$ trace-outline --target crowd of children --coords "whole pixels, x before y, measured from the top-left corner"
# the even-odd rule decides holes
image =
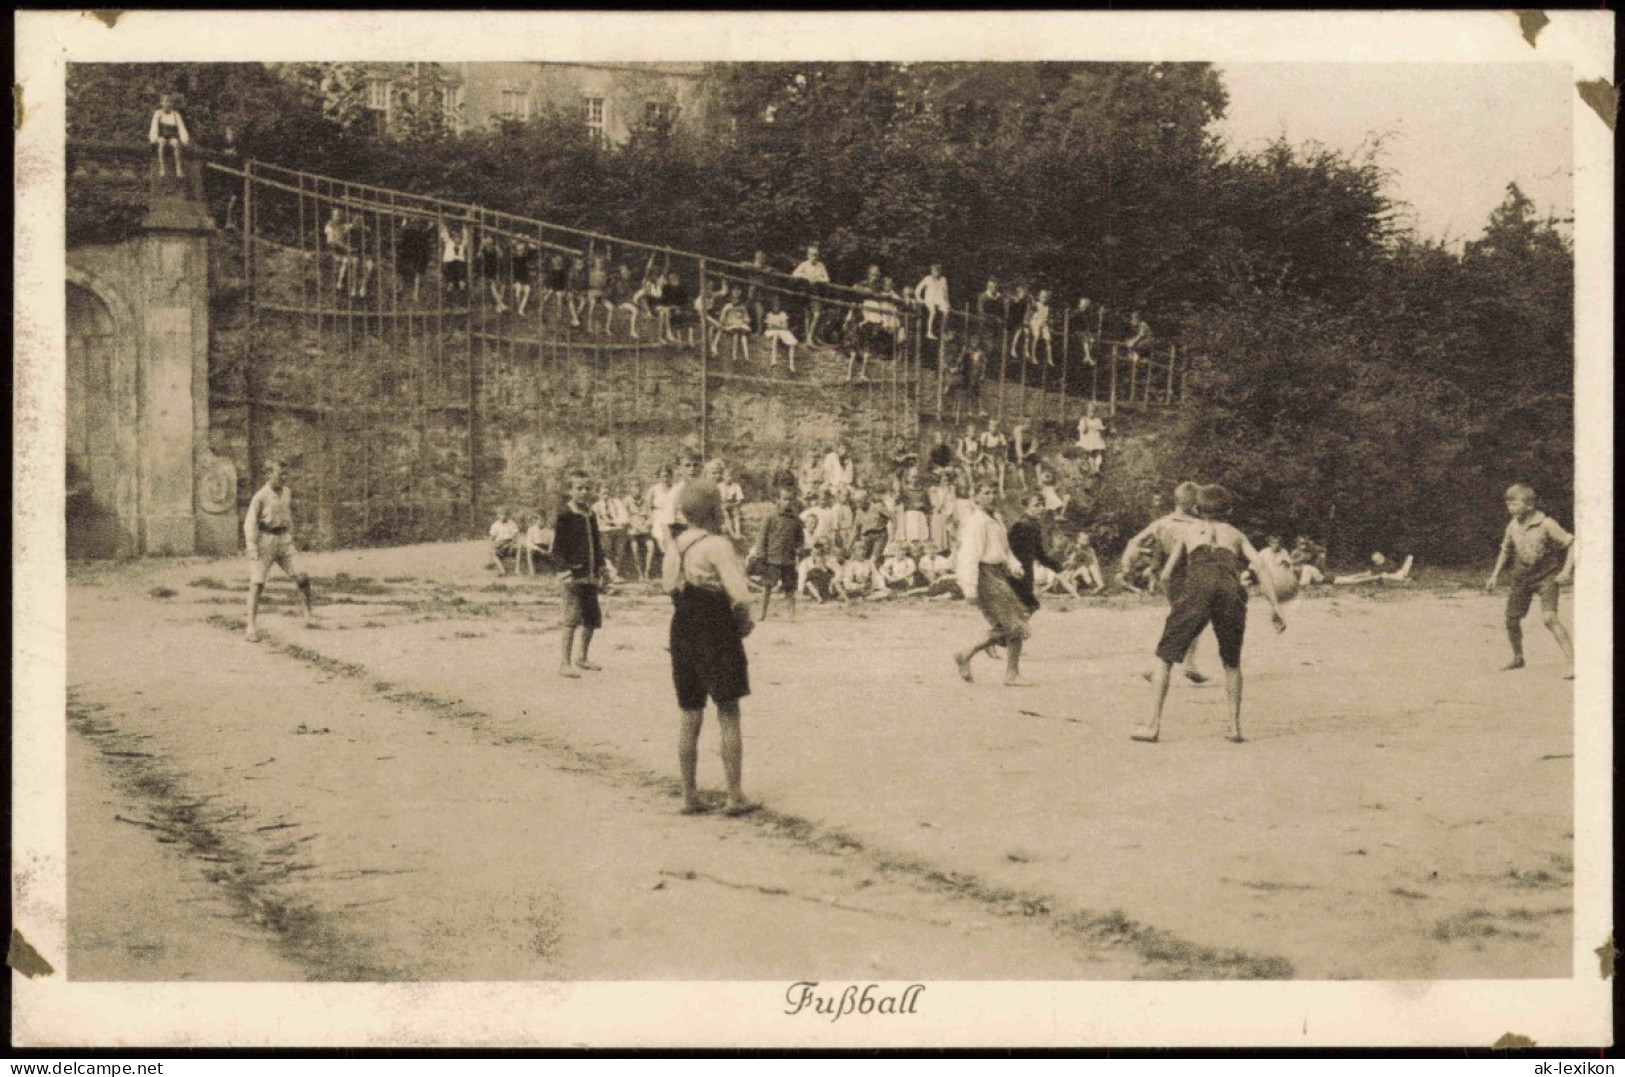
[[[338,294],[365,301],[379,268],[394,267],[393,295],[422,302],[422,283],[437,261],[443,295],[456,302],[479,301],[497,313],[531,317],[593,337],[703,346],[716,358],[745,363],[764,356],[771,367],[782,357],[794,374],[798,348],[833,348],[846,360],[848,380],[866,381],[871,362],[892,359],[915,323],[934,354],[939,342],[954,370],[955,395],[975,400],[992,358],[1053,370],[1057,362],[1056,336],[1065,325],[1073,338],[1072,352],[1083,367],[1093,366],[1104,342],[1116,341],[1135,362],[1147,356],[1153,332],[1137,310],[1124,316],[1085,296],[1063,317],[1050,289],[1018,283],[1007,289],[991,278],[971,306],[975,316],[961,333],[948,329],[953,309],[949,280],[938,262],[912,287],[901,285],[874,263],[855,285],[835,285],[815,243],[790,273],[774,267],[761,249],[744,267],[717,261],[708,271],[685,274],[665,256],[650,255],[641,267],[619,259],[612,246],[595,242],[577,253],[477,222],[412,214],[386,215],[332,205],[320,236]],[[154,114],[160,148],[173,142],[167,121]]]
[[[977,654],[1003,652],[1005,685],[1026,686],[1019,663],[1043,594],[1099,594],[1110,586],[1088,532],[1068,536],[1035,464],[1032,486],[1012,502],[999,484],[1014,473],[980,462],[968,446],[956,454],[939,433],[925,457],[933,470],[928,485],[917,453],[900,442],[881,471],[861,485],[850,445],[842,441],[793,470],[786,459],[773,477],[773,508],[745,535],[743,490],[726,463],[685,453],[676,466],[661,467],[647,491],[593,483],[583,470],[569,473],[567,500],[548,529],[537,514],[514,519],[504,508],[490,529],[491,557],[499,571],[536,572],[545,558],[564,588],[561,676],[573,678],[598,669],[587,654],[602,620],[597,596],[625,578],[656,579],[674,603],[670,649],[674,683],[683,719],[679,750],[685,813],[708,810],[696,787],[697,743],[707,700],[717,703],[730,814],[752,810],[741,789],[740,700],[751,690],[743,642],[755,620],[770,617],[776,592],[796,621],[799,601],[848,603],[908,597],[974,602],[989,626],[983,638],[952,656],[959,676],[969,683]],[[1275,629],[1286,630],[1280,606],[1299,588],[1327,582],[1326,550],[1303,534],[1289,548],[1273,534],[1260,549],[1228,521],[1233,498],[1223,487],[1184,482],[1174,489],[1174,508],[1126,542],[1115,579],[1128,590],[1166,594],[1170,609],[1155,651],[1150,716],[1130,734],[1135,741],[1157,742],[1174,666],[1200,684],[1195,644],[1209,628],[1216,638],[1227,698],[1228,739],[1241,743],[1242,651],[1250,580],[1268,604]],[[1557,615],[1559,587],[1573,578],[1572,535],[1535,509],[1534,490],[1519,483],[1506,494],[1510,521],[1487,589],[1494,590],[1504,566],[1513,567],[1505,624],[1514,654],[1506,670],[1524,666],[1521,622],[1538,596],[1545,624],[1570,662],[1573,646]],[[1409,558],[1400,570],[1360,573],[1360,581],[1409,580]],[[997,459],[974,430],[965,437]]]
[[[1058,589],[1078,596],[1080,583],[1097,592],[1105,586],[1098,555],[1085,533],[1050,546],[1046,497],[1031,490],[1020,499],[1019,513],[1004,511],[992,476],[973,476],[973,497],[963,498],[951,465],[938,467],[936,485],[923,501],[917,455],[899,445],[890,482],[877,492],[859,487],[849,446],[842,442],[795,473],[785,466],[774,477],[775,499],[742,565],[739,553],[741,492],[723,460],[701,466],[692,452],[662,470],[645,496],[628,486],[620,495],[579,469],[568,473],[566,499],[547,529],[538,514],[515,518],[503,507],[489,529],[490,557],[498,572],[538,572],[544,557],[562,587],[561,677],[600,671],[588,654],[603,621],[599,598],[623,572],[649,576],[653,545],[661,558],[660,587],[674,601],[668,649],[682,723],[678,745],[684,813],[709,810],[697,787],[698,741],[708,700],[718,707],[729,815],[754,810],[742,791],[741,699],[751,692],[744,641],[758,616],[768,618],[774,591],[784,595],[794,620],[799,596],[818,602],[913,595],[962,598],[975,604],[989,625],[985,637],[952,657],[960,676],[969,683],[975,656],[1004,649],[1006,686],[1026,686],[1019,664],[1041,594]],[[1130,734],[1135,741],[1157,743],[1173,669],[1182,663],[1189,680],[1204,681],[1195,664],[1196,641],[1211,627],[1224,671],[1230,741],[1241,742],[1242,654],[1250,574],[1268,605],[1277,632],[1287,628],[1280,606],[1294,589],[1325,579],[1325,550],[1303,535],[1289,551],[1276,535],[1260,551],[1229,521],[1233,498],[1224,487],[1184,482],[1174,490],[1174,509],[1129,540],[1122,553],[1120,579],[1136,577],[1168,595],[1170,610],[1158,642],[1149,719]],[[1574,579],[1574,537],[1536,507],[1536,491],[1520,482],[1507,490],[1508,524],[1486,590],[1493,592],[1504,569],[1511,569],[1505,621],[1512,657],[1503,670],[1525,666],[1522,623],[1535,599],[1572,675],[1572,639],[1558,616],[1561,588]],[[255,495],[244,524],[251,577],[246,638],[257,643],[256,611],[270,564],[280,564],[299,586],[307,624],[315,620],[309,578],[296,568],[291,503],[281,462],[272,463],[267,485]],[[1374,578],[1408,580],[1409,558],[1403,568]],[[940,435],[927,458],[935,465],[944,459]]]

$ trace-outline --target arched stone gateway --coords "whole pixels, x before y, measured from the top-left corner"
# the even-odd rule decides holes
[[[69,557],[116,557],[230,552],[236,549],[235,470],[208,451],[208,237],[213,227],[199,202],[181,196],[152,197],[139,228],[121,240],[71,247],[66,268],[66,550]]]
[[[139,551],[138,477],[136,471],[137,405],[135,347],[127,325],[121,328],[107,305],[80,274],[80,283],[68,282],[66,310],[66,468],[66,545],[69,558],[131,556]]]

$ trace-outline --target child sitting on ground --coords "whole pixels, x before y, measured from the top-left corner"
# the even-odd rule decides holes
[[[1334,585],[1349,585],[1373,582],[1409,582],[1409,575],[1414,563],[1414,556],[1407,556],[1400,569],[1396,571],[1390,569],[1390,563],[1384,554],[1375,551],[1371,556],[1370,562],[1371,568],[1365,571],[1335,577],[1332,581]]]
[[[919,559],[924,556],[924,548],[917,543],[904,548],[896,555],[886,560],[880,567],[881,582],[893,595],[905,595],[925,592],[926,583],[919,567]]]
[[[1127,559],[1117,577],[1118,585],[1137,594],[1158,594],[1160,590],[1160,583],[1156,575],[1156,554],[1148,548],[1140,548]]]
[[[1097,552],[1088,533],[1080,531],[1066,560],[1062,575],[1075,586],[1088,586],[1097,594],[1105,589],[1105,580]]]
[[[529,575],[535,575],[540,561],[551,554],[552,532],[542,526],[541,517],[535,514],[527,514],[519,521],[525,525],[518,544],[518,572]]]
[[[872,562],[857,556],[853,556],[843,564],[835,580],[835,590],[843,602],[866,597],[888,597],[889,593],[880,579],[879,574]]]
[[[1289,555],[1291,565],[1297,570],[1301,587],[1324,582],[1326,578],[1326,550],[1305,535],[1298,535]]]
[[[516,557],[520,529],[519,525],[512,517],[506,507],[499,507],[496,519],[490,527],[488,533],[490,540],[490,559],[500,575],[506,576],[508,571],[504,563],[505,558]]]
[[[811,551],[797,566],[797,591],[821,604],[835,596],[834,584],[841,567],[839,560],[832,554],[828,540],[818,539],[813,542]]]
[[[855,499],[856,507],[853,525],[856,537],[854,559],[860,559],[869,563],[872,567],[876,567],[887,545],[890,514],[880,502],[865,491],[859,493]]]

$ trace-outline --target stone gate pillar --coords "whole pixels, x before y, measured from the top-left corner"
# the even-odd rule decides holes
[[[136,304],[143,337],[138,385],[140,425],[138,470],[140,490],[140,549],[146,556],[225,552],[208,523],[209,514],[199,502],[200,482],[214,467],[208,448],[208,245],[213,226],[202,203],[178,194],[153,196],[138,239]]]

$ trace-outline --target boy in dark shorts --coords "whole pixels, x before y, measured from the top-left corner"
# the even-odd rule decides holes
[[[741,699],[750,694],[748,660],[742,641],[751,630],[749,588],[731,542],[722,533],[721,499],[715,484],[700,479],[685,485],[677,506],[689,527],[673,541],[672,554],[662,566],[662,588],[673,597],[673,614],[668,638],[674,686],[683,721],[678,744],[684,815],[708,810],[697,791],[698,744],[707,699],[716,702],[727,793],[724,814],[740,816],[756,809],[742,794]]]
[[[796,596],[798,580],[797,557],[805,541],[805,528],[796,510],[796,499],[793,487],[781,486],[776,493],[776,512],[767,518],[758,541],[750,552],[750,559],[760,558],[765,565],[760,619],[766,620],[773,590],[777,585],[786,596],[792,621],[796,618]]]
[[[1156,591],[1156,565],[1169,565],[1176,540],[1193,520],[1192,512],[1201,487],[1196,482],[1184,481],[1174,489],[1174,511],[1153,521],[1147,528],[1129,540],[1122,555],[1119,582],[1133,590],[1140,590],[1135,581],[1142,579],[1142,566],[1149,564],[1151,571],[1146,578],[1147,590]],[[1184,656],[1185,675],[1192,683],[1201,684],[1207,679],[1196,667],[1196,637],[1192,637],[1189,653]],[[1184,578],[1184,566],[1180,565],[1171,575],[1164,574],[1165,588],[1171,604],[1175,603]],[[1147,680],[1153,679],[1155,672],[1149,671],[1144,674]]]
[[[1522,625],[1535,596],[1539,595],[1543,622],[1556,640],[1570,666],[1568,679],[1573,679],[1573,653],[1571,637],[1559,619],[1560,587],[1572,581],[1575,553],[1574,538],[1554,520],[1535,508],[1536,493],[1528,484],[1518,483],[1506,490],[1505,501],[1510,518],[1496,563],[1485,589],[1493,592],[1502,569],[1510,559],[1512,567],[1505,617],[1506,629],[1513,654],[1504,671],[1524,668]]]
[[[1034,493],[1023,498],[1023,516],[1007,530],[1010,549],[1023,569],[1021,575],[1011,581],[1016,594],[1030,613],[1036,613],[1040,605],[1035,593],[1034,582],[1034,565],[1041,565],[1056,573],[1062,572],[1065,567],[1046,552],[1040,521],[1044,512],[1042,495]]]
[[[979,653],[1001,645],[1007,647],[1005,686],[1023,687],[1031,683],[1021,678],[1019,663],[1024,641],[1031,635],[1027,623],[1030,613],[1012,584],[1024,571],[1011,549],[1004,525],[992,514],[996,493],[992,484],[984,482],[975,487],[975,511],[962,523],[956,569],[957,580],[966,600],[975,602],[990,626],[986,638],[969,650],[953,656],[961,679],[972,682],[971,660]]]
[[[1261,591],[1271,606],[1273,623],[1277,631],[1285,631],[1271,572],[1266,571],[1266,563],[1244,534],[1225,521],[1231,510],[1231,495],[1221,486],[1205,486],[1197,493],[1193,521],[1179,530],[1162,574],[1173,603],[1155,654],[1161,662],[1160,676],[1155,679],[1154,708],[1150,724],[1132,733],[1133,740],[1153,743],[1158,740],[1162,711],[1167,696],[1172,668],[1184,658],[1192,642],[1210,623],[1214,628],[1225,676],[1230,715],[1229,741],[1241,743],[1240,709],[1242,696],[1241,652],[1246,622],[1247,591],[1240,576],[1249,564],[1259,578]],[[1184,582],[1174,587],[1170,582],[1177,571],[1183,571]]]
[[[563,590],[563,630],[561,676],[578,679],[580,670],[597,671],[602,668],[591,663],[588,656],[591,642],[602,621],[598,598],[605,560],[598,524],[590,506],[593,485],[585,471],[575,470],[568,475],[568,501],[556,519],[553,557],[565,567],[559,576]],[[573,645],[578,626],[581,630],[581,657],[572,665]]]

